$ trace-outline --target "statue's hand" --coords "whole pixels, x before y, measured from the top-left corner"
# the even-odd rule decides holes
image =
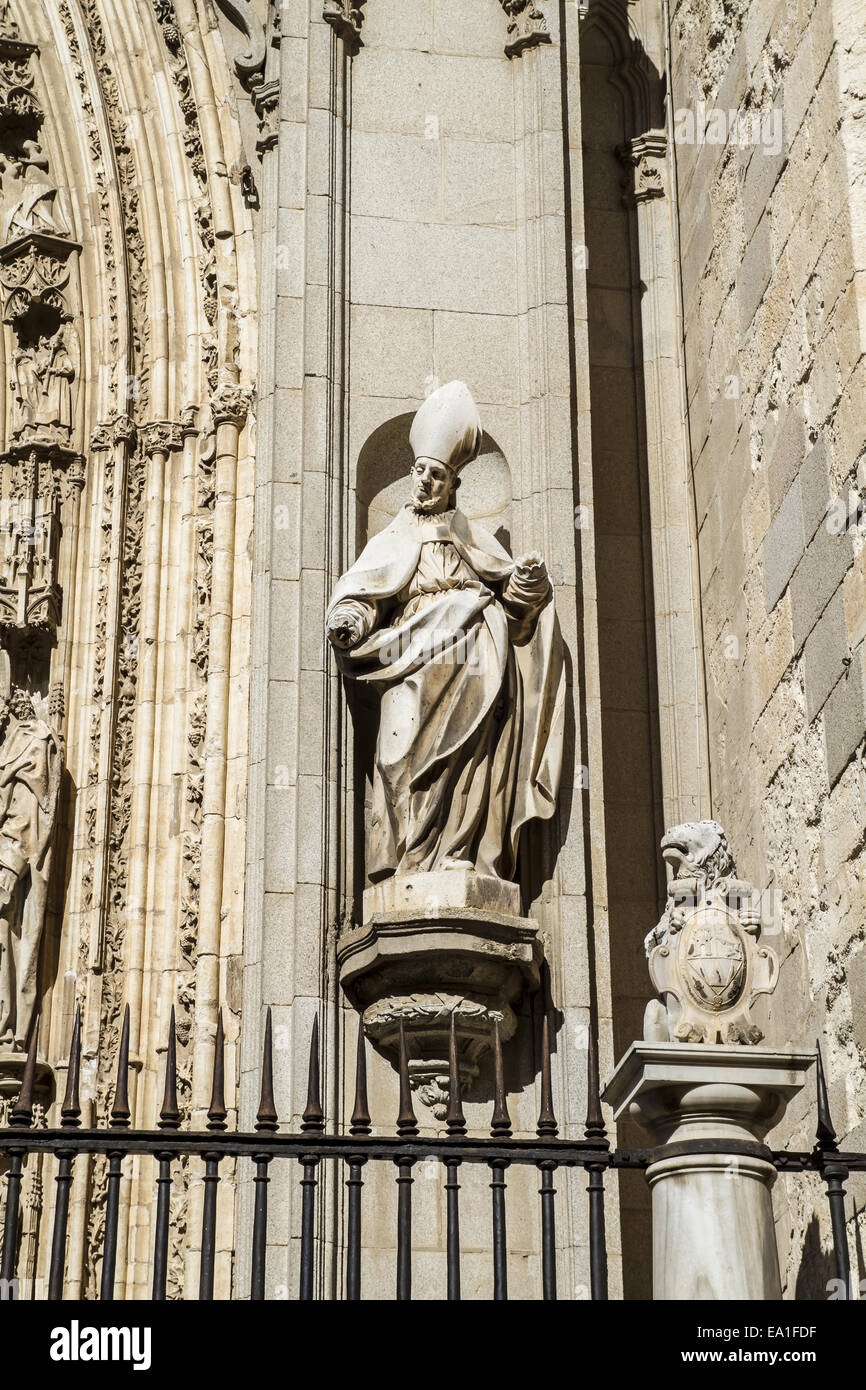
[[[515,562],[516,567],[523,575],[534,579],[547,578],[547,570],[545,562],[540,553],[536,551],[531,551],[520,557]]]
[[[327,634],[333,646],[343,650],[349,650],[360,642],[362,635],[358,619],[354,615],[336,612],[328,625]]]

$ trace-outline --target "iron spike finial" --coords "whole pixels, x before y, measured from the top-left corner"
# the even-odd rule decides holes
[[[301,1127],[304,1132],[324,1132],[324,1114],[321,1102],[319,1048],[319,1018],[317,1013],[314,1018],[311,1037],[308,1072],[308,1087],[306,1107],[303,1114]]]
[[[262,1062],[262,1074],[260,1102],[255,1125],[257,1131],[277,1132],[278,1120],[275,1104],[273,1080],[272,1010],[269,1005],[266,1014]]]
[[[9,1127],[26,1128],[32,1124],[32,1118],[39,1025],[38,1015],[34,1020],[31,1031],[30,1041],[24,1068],[19,1096],[9,1115]]]
[[[597,1044],[595,1034],[590,1026],[588,1037],[587,1056],[587,1110],[585,1126],[585,1136],[587,1140],[607,1145],[607,1133],[601,1108]]]
[[[553,1107],[551,1065],[551,1048],[548,1000],[545,1000],[542,1017],[541,1040],[541,1092],[540,1107],[537,1125],[537,1134],[539,1138],[555,1137],[559,1131]]]
[[[404,1020],[401,1015],[399,1023],[399,1088],[400,1106],[397,1121],[397,1132],[401,1137],[418,1135],[418,1127],[412,1100]]]
[[[117,1073],[114,1098],[110,1114],[109,1124],[111,1128],[122,1129],[129,1128],[131,1113],[129,1104],[128,1081],[130,1035],[130,1014],[129,1005],[125,1004],[118,1056]]]
[[[493,1017],[494,1088],[494,1109],[491,1121],[491,1132],[494,1138],[510,1138],[512,1131],[510,1117],[507,1105],[504,1075],[504,1068],[500,1020],[497,1014]]]
[[[820,1040],[816,1039],[816,1076],[817,1108],[816,1147],[821,1151],[833,1150],[837,1148],[837,1136],[832,1121]]]
[[[170,1012],[170,1019],[166,1058],[164,1092],[158,1125],[159,1129],[174,1130],[179,1129],[180,1117],[177,1098],[176,1028],[175,1019],[175,1008],[172,1004]]]
[[[221,1006],[218,1011],[214,1049],[211,1098],[208,1110],[207,1128],[212,1131],[225,1131],[227,1127],[227,1111],[225,1101],[225,1058],[223,1012]]]
[[[355,1088],[354,1105],[350,1121],[350,1134],[355,1135],[369,1135],[371,1131],[371,1118],[368,1106],[366,1062],[366,1047],[363,1022],[359,1017],[356,1057]]]
[[[446,1128],[450,1135],[466,1135],[466,1124],[461,1099],[458,1059],[456,1024],[456,1010],[452,1009],[450,1019],[449,1042],[449,1101],[446,1119]]]
[[[81,1113],[79,1088],[80,1084],[81,1020],[81,1006],[77,1003],[70,1045],[65,1093],[61,1107],[61,1128],[75,1128],[79,1126]]]

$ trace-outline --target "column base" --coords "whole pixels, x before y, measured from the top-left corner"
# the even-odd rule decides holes
[[[658,1153],[646,1173],[652,1194],[654,1300],[770,1300],[782,1297],[771,1193],[776,1172],[763,1140],[782,1118],[791,1099],[802,1087],[816,1054],[755,1047],[635,1043],[619,1064],[603,1092],[617,1120],[627,1115],[645,1129]],[[712,1151],[689,1150],[696,1141],[711,1141]]]

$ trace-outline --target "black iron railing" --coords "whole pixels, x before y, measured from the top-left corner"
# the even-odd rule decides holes
[[[397,1190],[395,1297],[402,1301],[412,1297],[412,1168],[422,1160],[437,1159],[443,1168],[446,1200],[446,1298],[461,1299],[460,1170],[463,1164],[486,1165],[490,1172],[493,1293],[495,1301],[508,1299],[507,1174],[511,1165],[529,1165],[538,1170],[542,1297],[557,1299],[555,1173],[581,1167],[587,1175],[591,1299],[607,1299],[608,1268],[605,1233],[604,1180],[607,1169],[644,1169],[661,1156],[659,1149],[611,1149],[601,1112],[596,1048],[591,1038],[587,1058],[588,1107],[583,1139],[560,1139],[552,1099],[550,1030],[546,1012],[542,1018],[541,1102],[535,1138],[514,1138],[507,1106],[499,1026],[493,1028],[494,1104],[489,1136],[468,1136],[460,1092],[455,1021],[452,1015],[449,1054],[449,1100],[443,1137],[421,1137],[413,1105],[405,1035],[401,1024],[399,1047],[399,1106],[395,1135],[373,1135],[367,1096],[366,1043],[360,1029],[356,1056],[354,1104],[347,1133],[327,1135],[321,1100],[318,1017],[311,1033],[306,1106],[299,1133],[280,1132],[274,1099],[271,1013],[268,1009],[263,1048],[260,1103],[253,1131],[228,1131],[224,1082],[224,1032],[220,1013],[216,1032],[210,1102],[205,1130],[182,1130],[177,1095],[175,1016],[172,1008],[166,1060],[164,1093],[157,1130],[132,1129],[128,1095],[129,1011],[124,1012],[113,1103],[106,1128],[82,1128],[79,1088],[81,1041],[80,1011],[75,1016],[60,1128],[33,1128],[37,1027],[33,1032],[18,1098],[0,1135],[0,1152],[9,1160],[0,1277],[7,1289],[15,1278],[18,1255],[22,1176],[27,1155],[48,1152],[58,1159],[47,1299],[63,1297],[71,1185],[76,1157],[90,1153],[107,1159],[100,1299],[113,1300],[115,1293],[122,1163],[129,1155],[151,1154],[157,1163],[152,1298],[166,1299],[171,1224],[170,1199],[173,1163],[195,1154],[205,1162],[198,1297],[213,1299],[220,1167],[228,1158],[251,1163],[255,1172],[249,1295],[254,1300],[265,1299],[270,1167],[274,1160],[289,1159],[300,1165],[301,1211],[299,1298],[314,1298],[316,1196],[322,1163],[343,1166],[346,1192],[345,1296],[350,1301],[362,1298],[361,1264],[364,1168],[370,1161],[394,1165]],[[866,1153],[841,1153],[833,1127],[819,1046],[817,1073],[817,1130],[815,1147],[809,1152],[773,1151],[762,1144],[704,1140],[675,1146],[678,1152],[720,1152],[765,1158],[781,1172],[818,1171],[825,1184],[829,1203],[837,1277],[850,1297],[850,1269],[844,1210],[845,1182],[852,1171],[866,1171]]]

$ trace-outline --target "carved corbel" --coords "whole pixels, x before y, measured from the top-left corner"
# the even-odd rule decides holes
[[[341,37],[349,52],[353,54],[362,46],[361,31],[363,17],[361,6],[366,0],[357,0],[357,4],[350,0],[325,0],[322,16],[323,20],[330,25],[337,35]]]
[[[545,16],[531,0],[500,0],[509,21],[507,28],[508,37],[505,46],[505,54],[511,58],[534,46],[551,42],[551,37]]]
[[[278,125],[280,86],[278,79],[268,82],[264,82],[252,93],[252,101],[259,123],[259,136],[256,143],[256,149],[260,156],[278,144]]]
[[[627,205],[638,204],[657,198],[663,198],[666,194],[664,170],[667,153],[667,137],[664,131],[649,131],[617,148],[616,155],[625,168],[632,171],[632,178],[628,180],[623,200]]]

